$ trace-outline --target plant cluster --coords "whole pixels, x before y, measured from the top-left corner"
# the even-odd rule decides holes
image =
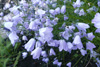
[[[8,37],[12,45],[16,50],[18,52],[22,55],[21,56],[19,59],[20,54],[17,59],[21,60],[20,59],[24,60],[28,58],[29,57],[31,57],[28,61],[31,59],[31,62],[38,63],[41,65],[52,67],[54,66],[63,67],[67,66],[70,67],[76,67],[95,66],[100,67],[100,53],[99,55],[100,49],[100,25],[100,1],[90,0],[66,0],[32,0],[30,1],[20,0],[17,5],[14,4],[13,3],[11,8],[9,3],[9,5],[4,7],[4,10],[8,9],[10,12],[11,13],[4,17],[2,13],[0,14],[1,18],[2,22],[3,20],[4,30],[6,30],[7,37]],[[21,66],[21,62],[20,61],[18,62],[17,60],[19,66]],[[97,63],[95,65],[94,61],[95,62]],[[94,63],[94,64],[90,64],[90,63]]]

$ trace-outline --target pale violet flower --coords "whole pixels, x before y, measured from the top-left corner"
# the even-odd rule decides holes
[[[55,3],[51,5],[53,6],[51,7],[55,8],[57,4]]]
[[[41,54],[41,56],[46,57],[47,57],[46,51],[42,51]]]
[[[52,56],[52,55],[56,55],[52,47],[50,50],[50,51],[49,55]]]
[[[96,23],[93,25],[97,28],[100,28],[100,22]]]
[[[97,3],[100,8],[100,1],[97,2]]]
[[[70,62],[66,64],[66,66],[71,67],[71,62]]]
[[[54,60],[53,64],[58,64],[58,60],[56,60],[58,59]]]
[[[10,40],[13,46],[14,46],[16,42],[17,42],[19,38],[17,34],[15,33],[17,32],[11,32],[8,37],[9,37]]]
[[[92,51],[94,47],[95,48],[97,47],[92,43],[89,41],[86,43],[86,49]]]
[[[79,12],[79,16],[84,16],[86,14],[82,8]]]
[[[68,18],[65,14],[64,16],[64,20],[67,20]]]
[[[79,35],[76,35],[73,41],[73,44],[77,46],[78,49],[82,49],[83,47],[83,43],[82,45],[81,39]]]
[[[87,55],[87,51],[82,49],[80,51],[83,56],[85,56],[86,53]]]
[[[11,31],[13,31],[13,22],[5,22],[4,25],[4,27],[10,30]]]
[[[68,49],[68,48],[67,44],[65,40],[60,40],[59,49],[59,51],[65,50],[66,52]]]
[[[86,32],[86,28],[87,29],[91,27],[87,24],[85,23],[79,23],[76,25],[78,29],[83,31]]]
[[[67,29],[63,32],[61,32],[62,37],[66,39],[67,41],[69,38],[70,36],[71,38],[72,34],[70,34],[70,29],[66,28]]]
[[[60,14],[61,10],[60,12],[60,7],[57,7],[55,10],[56,14]]]
[[[3,9],[5,10],[9,8],[10,8],[11,4],[10,6],[10,3],[7,3],[5,4]]]
[[[43,58],[42,61],[45,61],[43,62],[48,63],[49,59],[47,58]]]
[[[40,15],[40,18],[42,18],[43,14],[44,16],[46,12],[44,10],[40,9],[39,8],[36,12],[36,14]]]
[[[52,35],[53,28],[49,27],[44,27],[46,28],[40,28],[39,30],[39,34],[43,40],[49,42],[51,39],[52,41],[53,33]]]
[[[62,63],[63,62],[59,62],[56,64],[60,67],[61,67]]]
[[[36,40],[33,38],[31,38],[24,46],[27,51],[32,51],[34,48]]]
[[[27,56],[27,52],[23,52],[22,55],[22,56],[24,60]]]
[[[68,49],[72,49],[73,48],[73,44],[71,42],[67,42]]]
[[[41,26],[41,23],[39,19],[35,19],[35,20],[30,22],[29,27],[29,29],[36,31],[39,27],[40,24]]]
[[[22,40],[26,41],[25,40],[27,41],[28,40],[26,36],[24,36],[26,35],[22,36]]]
[[[91,33],[87,33],[87,39],[88,39],[92,41],[94,39],[92,38],[96,38],[95,37],[92,32]]]
[[[38,47],[34,49],[31,53],[31,54],[33,57],[33,59],[39,59],[42,49],[43,48]]]
[[[99,29],[95,29],[97,30],[94,32],[99,33],[100,33],[100,28],[97,28]]]
[[[100,13],[96,13],[94,18],[92,19],[92,23],[96,24],[94,23],[100,23]]]
[[[81,1],[79,0],[75,0],[77,1],[73,3],[73,6],[74,8],[82,6],[81,5]]]
[[[77,9],[74,10],[74,13],[79,14],[80,11],[78,7]]]
[[[100,56],[100,54],[92,50],[90,55],[91,59],[92,57],[97,58],[95,57]]]
[[[19,10],[17,9],[20,7],[14,6],[11,8],[9,8],[10,12],[13,12],[14,16],[15,15],[19,14]]]
[[[2,12],[0,12],[0,16],[3,16],[5,14]]]
[[[34,5],[39,4],[40,0],[31,0],[31,1]]]
[[[63,5],[61,8],[61,12],[63,15],[66,11],[66,5]]]
[[[37,41],[35,47],[35,48],[40,47],[41,47],[41,42],[39,41]]]
[[[49,42],[48,45],[49,46],[58,47],[59,43],[59,41],[57,40],[53,40]]]
[[[50,14],[55,15],[56,13],[54,9],[51,9],[49,10]]]

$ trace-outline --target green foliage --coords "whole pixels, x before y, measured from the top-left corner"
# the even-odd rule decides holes
[[[7,39],[3,39],[5,38],[0,37],[0,67],[14,67],[12,66],[16,67],[17,64],[20,56],[21,54],[21,52],[17,52],[17,50],[14,50],[14,49],[9,40]]]

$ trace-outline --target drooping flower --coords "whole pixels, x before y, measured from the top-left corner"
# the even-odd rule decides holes
[[[26,46],[24,46],[27,51],[32,51],[34,49],[35,43],[36,42],[34,38],[32,38],[24,45]]]
[[[50,50],[49,56],[50,55],[51,56],[52,55],[56,55],[52,47]]]
[[[68,18],[65,14],[64,16],[64,20],[67,20]]]
[[[33,20],[35,21],[31,21],[31,23],[29,25],[29,29],[34,30],[34,31],[38,30],[38,29],[41,24],[40,20],[38,19]]]
[[[6,3],[3,8],[5,11],[8,7],[9,9],[11,5],[8,3]]]
[[[71,42],[67,42],[68,49],[72,49],[73,45]]]
[[[55,10],[56,14],[60,14],[61,10],[60,12],[60,7],[57,7]]]
[[[39,41],[37,41],[35,47],[35,48],[40,47],[41,47],[41,42]]]
[[[66,6],[64,4],[61,8],[61,12],[63,15],[66,11]]]
[[[74,10],[74,13],[79,14],[80,11],[78,7],[77,9]]]
[[[86,14],[82,8],[79,13],[79,16],[84,16]]]
[[[66,66],[71,67],[71,62],[70,62],[66,64]]]
[[[92,32],[91,33],[87,33],[87,38],[92,41],[94,39],[92,38],[96,38],[95,37]]]
[[[27,56],[27,52],[23,52],[22,55],[22,56],[24,60]]]
[[[87,29],[91,27],[87,24],[85,23],[79,23],[76,25],[78,29],[83,31],[86,32],[86,28]]]
[[[92,51],[94,47],[95,48],[97,47],[92,43],[89,41],[86,43],[86,49]]]
[[[61,32],[62,37],[66,39],[67,41],[69,38],[70,36],[71,38],[72,34],[70,34],[70,31],[67,27],[66,30],[63,32]]]
[[[95,51],[92,50],[90,54],[90,58],[94,57],[95,58],[100,55],[100,54]]]
[[[100,1],[97,2],[97,3],[100,8]]]
[[[85,56],[86,53],[87,55],[87,51],[82,49],[80,51],[83,56]]]
[[[24,36],[26,35],[22,36],[22,40],[26,40],[27,41],[28,40],[26,36]]]
[[[56,13],[54,9],[51,9],[49,10],[50,14],[55,15]]]
[[[53,30],[54,29],[50,27],[47,27],[39,29],[39,34],[43,40],[49,42],[52,38],[53,36],[52,32]]]
[[[48,45],[49,46],[58,47],[59,43],[59,41],[57,40],[53,40],[49,42]]]
[[[83,43],[82,45],[81,39],[79,35],[76,35],[74,39],[73,44],[77,46],[78,49],[82,49],[83,47]]]
[[[41,54],[43,57],[47,57],[46,51],[42,51]]]
[[[100,33],[100,28],[97,28],[99,29],[95,29],[97,30],[94,32],[99,33]]]
[[[19,14],[19,10],[17,9],[20,7],[14,6],[8,10],[10,10],[10,12],[11,12],[15,15]]]
[[[53,63],[54,64],[58,64],[58,60],[56,58]]]
[[[10,40],[13,46],[14,46],[16,42],[17,42],[19,38],[16,33],[17,32],[11,32],[8,37],[9,37]]]
[[[43,15],[44,16],[46,12],[44,10],[40,9],[39,8],[36,12],[37,15],[41,15],[40,16],[41,19]]]
[[[100,23],[100,13],[96,13],[94,18],[92,19],[92,23],[97,24],[95,23]]]
[[[68,49],[68,48],[67,44],[65,40],[60,40],[59,49],[59,51],[65,50],[66,52]]]
[[[98,22],[93,25],[97,28],[100,28],[100,22]]]
[[[61,67],[62,63],[63,62],[59,62],[56,64],[60,67]]]
[[[48,63],[49,59],[47,58],[43,58],[42,61],[45,61],[43,62]]]
[[[33,57],[33,59],[39,59],[42,49],[43,48],[38,47],[34,49],[31,53],[31,54]]]
[[[79,0],[75,0],[77,1],[73,3],[73,6],[74,8],[82,6],[81,5],[81,1]]]
[[[4,27],[10,30],[11,31],[13,31],[13,22],[5,22],[4,25]]]

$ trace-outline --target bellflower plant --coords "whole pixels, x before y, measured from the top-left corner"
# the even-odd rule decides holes
[[[97,0],[90,1],[84,0],[32,0],[28,1],[24,0],[21,0],[16,3],[16,2],[11,5],[9,4],[7,4],[4,6],[4,10],[8,10],[10,12],[9,14],[4,16],[1,13],[0,18],[1,18],[0,23],[2,20],[3,24],[2,28],[6,31],[7,37],[5,38],[9,38],[7,40],[12,44],[10,48],[11,49],[12,47],[13,52],[11,53],[17,52],[17,54],[12,56],[9,56],[8,59],[10,62],[9,57],[14,58],[14,62],[15,61],[12,65],[17,66],[26,67],[24,66],[31,67],[66,67],[64,66],[71,67],[78,67],[76,66],[83,67],[88,67],[86,66],[92,67],[90,66],[99,67],[100,65],[100,60],[99,56],[100,56],[98,53],[100,53],[100,17],[99,2],[97,4]],[[8,49],[9,52],[7,54],[10,52],[8,48],[9,46],[8,47],[4,49]],[[5,46],[9,45],[5,43],[4,43]],[[0,58],[1,56],[3,54],[0,54]],[[27,61],[28,65],[26,63]],[[8,65],[12,63],[7,64]],[[1,63],[1,59],[0,61]]]

